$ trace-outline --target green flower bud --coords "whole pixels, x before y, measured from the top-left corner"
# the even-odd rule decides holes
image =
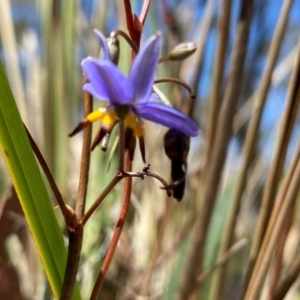
[[[110,55],[112,62],[116,65],[118,65],[120,50],[119,41],[117,37],[118,36],[112,36],[108,38],[107,39],[107,43],[109,50]]]
[[[190,56],[196,51],[197,47],[195,43],[193,42],[187,42],[185,43],[181,43],[176,46],[167,56],[169,60],[175,61],[179,61],[184,60]]]

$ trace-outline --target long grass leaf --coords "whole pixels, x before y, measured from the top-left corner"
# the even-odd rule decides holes
[[[66,257],[66,249],[64,245],[62,234],[55,216],[51,202],[35,159],[28,140],[14,99],[3,67],[0,61],[0,147],[15,187],[23,209],[42,261],[53,292],[57,299],[59,296],[65,271]],[[80,299],[79,292],[77,288],[73,299]]]

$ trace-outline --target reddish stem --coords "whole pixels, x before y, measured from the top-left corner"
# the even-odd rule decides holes
[[[140,16],[140,18],[139,18],[142,25],[144,26],[145,21],[147,16],[150,4],[150,0],[144,0],[143,6],[142,9]]]
[[[105,198],[111,191],[120,180],[121,182],[122,177],[118,177],[117,174],[111,181],[108,185],[103,191],[93,204],[85,214],[80,221],[80,223],[84,226],[91,216],[99,206]]]
[[[125,11],[127,28],[130,36],[134,44],[139,48],[141,36],[143,29],[143,23],[141,23],[140,19],[134,14],[131,7],[130,0],[124,0],[124,3]],[[143,19],[141,20],[144,22],[146,17],[150,2],[149,0],[145,0],[143,6],[142,14],[141,15]],[[136,53],[132,53],[132,59],[134,59]]]
[[[97,298],[106,273],[109,267],[116,249],[118,242],[124,226],[129,207],[131,194],[132,184],[132,177],[126,177],[124,180],[123,198],[121,210],[118,222],[111,241],[99,274],[92,292],[90,300],[96,300]],[[125,13],[126,17],[127,28],[130,36],[134,44],[135,44],[138,49],[140,45],[140,40],[143,27],[147,14],[150,2],[150,0],[145,0],[143,6],[141,17],[141,22],[132,11],[130,0],[124,0]],[[132,172],[132,163],[129,149],[126,149],[125,153],[124,172]],[[134,60],[136,53],[132,50],[132,61]],[[123,150],[120,150],[120,155],[124,155]],[[124,145],[120,144],[121,149],[123,149]],[[119,167],[122,169],[122,166]]]
[[[122,230],[124,226],[129,207],[131,194],[132,184],[132,178],[127,176],[124,180],[123,200],[120,214],[119,219],[110,244],[103,263],[100,272],[98,276],[90,299],[94,300],[98,299],[98,295],[106,273],[109,267],[115,252]],[[131,172],[132,168],[132,162],[130,158],[130,154],[128,150],[126,150],[125,155],[125,172]]]
[[[132,30],[133,26],[133,14],[132,12],[130,0],[124,0],[125,12],[126,18],[126,22],[129,33]]]
[[[30,143],[34,153],[40,165],[43,170],[45,175],[52,190],[54,194],[62,213],[64,217],[65,221],[68,226],[70,225],[70,219],[71,221],[70,213],[67,208],[65,204],[61,194],[50,170],[43,156],[34,140],[24,123],[25,130]]]

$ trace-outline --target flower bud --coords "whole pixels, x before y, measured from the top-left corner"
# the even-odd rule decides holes
[[[181,43],[176,46],[167,56],[169,60],[174,61],[179,61],[184,60],[190,56],[196,51],[197,47],[195,43],[193,42],[187,42],[185,43]]]
[[[120,50],[119,41],[117,37],[118,36],[112,36],[108,38],[107,39],[107,44],[109,49],[110,57],[112,61],[115,65],[118,65]]]

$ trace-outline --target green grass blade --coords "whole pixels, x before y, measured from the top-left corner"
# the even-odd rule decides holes
[[[55,216],[51,202],[27,137],[25,131],[2,64],[0,60],[0,147],[25,214],[26,219],[28,223],[37,247],[53,292],[57,299],[59,296],[64,276],[67,253],[64,245],[62,233]],[[81,299],[78,288],[76,286],[73,299]]]

